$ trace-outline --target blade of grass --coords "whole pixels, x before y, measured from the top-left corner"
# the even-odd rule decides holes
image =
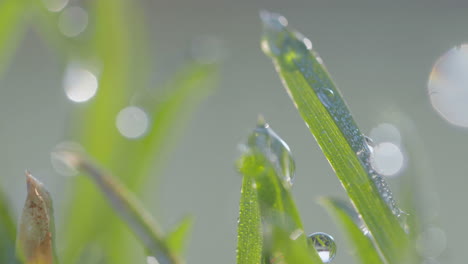
[[[253,180],[253,188],[257,194],[257,199],[251,202],[258,202],[258,206],[262,222],[263,250],[262,249],[263,260],[269,262],[278,257],[284,258],[287,263],[323,263],[316,251],[308,246],[307,240],[300,217],[290,192],[291,182],[289,173],[294,174],[294,163],[291,159],[289,147],[264,121],[260,116],[257,127],[250,136],[246,147],[246,151],[242,156],[239,162],[239,170],[244,176]],[[253,222],[251,224],[255,225],[257,223]]]
[[[107,198],[116,213],[126,222],[128,226],[143,243],[147,250],[148,255],[156,256],[158,260],[161,264],[179,264],[183,263],[176,253],[170,250],[166,243],[161,229],[155,220],[147,210],[142,206],[140,202],[133,193],[129,191],[126,187],[113,176],[97,167],[92,161],[77,153],[63,151],[56,153],[67,165],[85,173],[89,175],[99,189]]]
[[[370,237],[366,236],[361,228],[359,216],[352,207],[345,202],[338,199],[330,198],[321,198],[319,202],[329,213],[342,228],[345,232],[353,253],[356,257],[359,264],[384,264],[385,262],[381,258]]]
[[[187,65],[177,73],[165,87],[166,94],[162,100],[160,94],[145,97],[141,104],[148,112],[151,118],[151,128],[144,137],[136,140],[123,142],[120,147],[118,160],[125,160],[125,162],[119,163],[118,171],[121,171],[125,178],[129,178],[128,184],[131,189],[136,189],[146,182],[152,168],[161,169],[162,165],[167,157],[174,140],[183,129],[180,129],[181,125],[185,123],[195,107],[213,90],[217,72],[217,65],[208,65],[192,63]]]
[[[14,253],[15,249],[15,243],[16,229],[12,214],[11,213],[11,209],[8,201],[2,192],[0,192],[0,253],[0,263],[14,263],[12,264],[18,263]]]
[[[55,253],[54,221],[53,212],[52,200],[49,193],[42,184],[37,180],[28,172],[26,172],[27,192],[27,196],[24,208],[21,216],[17,239],[17,253],[19,258],[23,260],[25,264],[49,264],[58,263]]]
[[[308,246],[299,215],[290,193],[283,185],[273,166],[258,149],[252,149],[248,154],[244,154],[240,162],[240,170],[244,177],[249,177],[254,179],[255,187],[257,194],[262,223],[263,245],[263,256],[264,260],[269,262],[278,257],[286,259],[286,263],[323,263],[315,250],[311,250]]]
[[[310,50],[310,42],[300,34],[287,28],[287,22],[285,18],[276,14],[261,12],[264,28],[262,47],[265,53],[271,57],[278,73],[288,93],[334,170],[351,200],[374,238],[378,247],[389,263],[404,263],[409,247],[408,238],[395,215],[401,213],[394,203],[392,196],[381,176],[371,172],[368,160],[370,153],[365,138],[360,132],[338,90],[333,83],[320,58]],[[386,201],[383,199],[379,190],[385,190]],[[377,184],[373,182],[372,177],[376,178]]]
[[[182,219],[175,229],[170,232],[165,238],[167,246],[171,251],[179,255],[183,256],[186,251],[186,246],[193,228],[194,218],[191,216],[187,216]]]
[[[133,7],[135,3],[123,0],[89,1],[90,16],[93,20],[93,33],[90,37],[91,43],[91,51],[102,68],[99,77],[99,87],[95,96],[78,115],[79,120],[72,129],[81,145],[101,164],[115,172],[115,164],[121,163],[116,158],[115,148],[125,139],[118,133],[115,124],[115,119],[119,111],[127,105],[135,87],[132,82],[131,73],[140,65],[136,65],[138,55],[134,56],[139,39],[133,37],[135,23],[140,18],[133,14]],[[121,222],[115,221],[110,223],[106,220],[112,215],[111,211],[99,197],[98,193],[89,182],[79,177],[72,183],[73,191],[72,201],[68,204],[68,218],[63,227],[68,235],[61,240],[67,242],[64,251],[64,260],[68,263],[74,263],[89,243],[96,242],[112,264],[128,263],[141,261],[134,255],[137,249],[134,239]],[[118,256],[113,252],[119,252]],[[144,257],[140,256],[142,262]],[[117,170],[117,175],[121,175]]]
[[[242,180],[242,185],[240,202],[239,217],[237,231],[237,264],[257,264],[261,262],[262,256],[262,228],[258,202],[254,179],[250,176],[246,174]]]
[[[0,76],[2,72],[3,73],[10,60],[19,44],[25,30],[26,24],[26,20],[29,15],[29,9],[26,1],[22,0],[4,0],[0,2]]]

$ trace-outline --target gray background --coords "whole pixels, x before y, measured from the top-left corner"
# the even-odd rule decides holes
[[[310,0],[268,1],[161,0],[145,2],[154,49],[151,55],[160,70],[156,77],[170,71],[164,69],[165,65],[173,66],[173,58],[180,58],[180,50],[187,50],[187,43],[197,36],[215,36],[221,40],[225,51],[219,87],[194,114],[164,172],[158,191],[147,190],[145,203],[157,214],[165,226],[170,226],[188,211],[196,216],[196,223],[189,249],[188,257],[189,263],[235,263],[237,213],[241,178],[235,171],[234,163],[239,154],[237,147],[253,127],[258,114],[262,113],[277,132],[289,143],[297,163],[297,172],[293,192],[304,222],[307,233],[322,231],[335,235],[339,248],[335,263],[350,263],[347,247],[341,232],[322,208],[316,204],[316,198],[325,195],[344,196],[344,192],[315,141],[300,118],[286,94],[268,58],[262,54],[259,45],[261,28],[258,16],[260,8],[281,13],[288,18],[290,24],[309,38],[324,60],[364,133],[380,123],[386,112],[397,109],[411,117],[419,132],[416,136],[424,144],[431,174],[420,177],[440,195],[440,205],[436,222],[447,232],[447,249],[439,260],[442,263],[463,263],[468,257],[466,245],[468,214],[465,206],[468,164],[466,157],[468,131],[448,124],[431,108],[426,90],[427,79],[434,61],[447,50],[466,41],[468,37],[468,9],[462,4],[446,2],[438,4],[420,1],[407,6],[406,1],[391,3],[375,1],[370,5],[354,1],[335,2]],[[62,69],[53,50],[45,46],[34,33],[30,32],[23,42],[10,67],[0,82],[0,148],[1,186],[15,203],[15,212],[19,214],[25,192],[23,171],[28,168],[49,187],[57,205],[58,217],[62,211],[59,206],[66,194],[60,189],[68,180],[56,174],[50,165],[49,154],[54,145],[64,139],[66,123],[75,106],[67,100],[61,87]]]

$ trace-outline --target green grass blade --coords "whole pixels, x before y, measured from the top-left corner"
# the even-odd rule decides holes
[[[177,254],[169,249],[161,229],[155,220],[147,210],[142,205],[135,195],[124,186],[117,178],[102,170],[95,164],[84,156],[74,152],[62,151],[54,154],[58,157],[67,165],[89,175],[103,195],[107,198],[111,206],[120,217],[126,222],[128,226],[143,243],[147,251],[148,255],[155,256],[161,264],[179,264],[183,263]]]
[[[0,263],[14,263],[12,264],[18,263],[15,256],[15,246],[16,228],[14,219],[12,215],[10,206],[8,201],[2,192],[0,192],[0,253]]]
[[[268,262],[273,261],[278,257],[285,259],[287,263],[323,263],[314,249],[309,248],[300,217],[290,192],[291,183],[285,173],[294,171],[293,163],[289,163],[284,151],[289,155],[289,148],[263,120],[259,120],[259,124],[249,138],[246,152],[241,158],[239,162],[239,167],[240,171],[244,176],[253,180],[253,187],[257,194],[257,200],[262,221],[263,245],[263,260]]]
[[[6,67],[13,55],[15,50],[18,46],[25,29],[26,23],[26,19],[30,13],[27,7],[26,1],[22,0],[4,0],[0,2],[0,74],[3,73]]]
[[[166,95],[156,94],[150,95],[141,100],[141,104],[147,111],[151,118],[151,128],[145,136],[137,140],[124,142],[120,147],[118,160],[124,160],[118,170],[127,178],[131,179],[128,183],[131,189],[137,188],[142,184],[146,182],[151,170],[155,168],[159,169],[165,160],[174,140],[182,130],[180,128],[185,122],[198,104],[213,90],[217,71],[217,65],[206,65],[193,63],[183,67],[165,86]]]
[[[360,132],[338,90],[333,83],[320,58],[310,50],[310,42],[297,32],[288,29],[286,19],[276,14],[262,12],[264,31],[262,42],[262,47],[265,53],[271,57],[278,73],[288,93],[337,175],[352,202],[361,216],[375,240],[379,248],[389,263],[403,263],[409,249],[408,238],[395,215],[402,213],[394,203],[392,196],[381,176],[372,172],[368,161],[370,154],[365,138]],[[382,195],[378,190],[386,190]]]
[[[256,189],[255,189],[254,184],[255,182],[253,178],[246,174],[242,180],[242,185],[240,202],[238,226],[237,231],[237,264],[259,264],[262,258],[262,228]]]
[[[384,264],[385,262],[381,258],[370,237],[366,236],[361,228],[359,216],[352,207],[342,200],[331,198],[321,198],[319,202],[329,213],[342,228],[345,232],[351,246],[351,250],[357,259],[358,263],[363,264]]]
[[[54,221],[52,200],[50,194],[42,184],[27,172],[26,174],[27,190],[27,196],[21,217],[16,241],[18,257],[23,260],[25,264],[57,264],[58,262],[55,253],[55,238]]]
[[[188,216],[182,219],[175,229],[170,232],[165,238],[167,246],[171,251],[181,256],[185,254],[186,250],[186,246],[193,228],[194,221],[194,217]]]

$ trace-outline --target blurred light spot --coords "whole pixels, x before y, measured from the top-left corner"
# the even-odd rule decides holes
[[[428,258],[424,260],[423,263],[424,264],[439,264],[440,262],[439,263],[436,259],[432,258]]]
[[[377,126],[371,129],[369,136],[372,138],[374,143],[377,144],[383,142],[391,142],[397,145],[401,145],[401,136],[400,132],[398,128],[392,124],[388,123],[382,123]]]
[[[69,0],[42,0],[45,7],[45,8],[51,12],[59,12],[68,4]]]
[[[59,153],[66,151],[80,152],[84,152],[82,146],[77,143],[73,142],[62,142],[57,145],[51,153],[51,164],[55,171],[59,174],[65,176],[74,176],[78,174],[78,171],[74,163],[73,165],[71,161],[64,156]]]
[[[398,146],[393,143],[389,142],[383,142],[374,146],[372,156],[371,163],[373,168],[379,173],[385,176],[393,176],[397,174],[402,168],[404,164],[404,156],[401,150]]]
[[[59,28],[62,34],[68,37],[76,37],[85,30],[88,24],[88,14],[84,9],[80,7],[75,6],[73,7],[69,7],[63,10],[59,17],[58,23]]]
[[[147,131],[149,123],[148,117],[146,113],[141,108],[134,106],[130,106],[123,109],[118,113],[116,121],[116,125],[119,131],[124,137],[134,139],[140,137]]]
[[[148,256],[147,259],[147,264],[159,264],[159,263],[156,258],[152,256]]]
[[[211,64],[219,62],[226,54],[224,46],[222,41],[218,38],[211,36],[207,36],[203,37],[199,37],[194,39],[190,47],[190,55],[192,59],[201,64]]]
[[[98,81],[95,75],[89,71],[74,64],[68,66],[65,74],[63,83],[65,92],[68,98],[72,101],[80,103],[85,102],[92,98],[96,94],[98,87]]]
[[[433,258],[437,257],[445,250],[447,241],[446,236],[444,231],[439,228],[435,227],[430,227],[425,230],[418,236],[417,241],[416,247],[419,253],[423,256],[429,258]]]
[[[451,123],[458,126],[468,127],[468,45],[464,44],[453,48],[440,57],[433,67],[432,71],[429,77],[428,88],[430,99],[433,106],[441,116]]]

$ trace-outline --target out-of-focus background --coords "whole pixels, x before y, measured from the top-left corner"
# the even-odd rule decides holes
[[[103,1],[99,7],[92,1],[71,0],[61,7],[62,1],[43,0],[40,4],[45,6],[59,3],[51,11],[43,10],[39,15],[28,9],[25,31],[7,54],[11,58],[4,66],[0,82],[0,187],[12,203],[15,217],[19,217],[26,192],[24,170],[28,169],[49,188],[55,202],[57,229],[62,233],[69,211],[70,186],[76,179],[61,176],[51,165],[50,153],[56,145],[64,141],[74,140],[74,132],[80,129],[80,115],[95,98],[79,104],[70,100],[64,89],[70,65],[77,61],[89,63],[99,71],[106,70],[99,62],[99,55],[111,56],[125,50],[124,59],[108,58],[106,65],[129,64],[114,73],[133,74],[123,82],[131,87],[128,98],[120,99],[131,105],[138,91],[160,87],[189,62],[195,60],[218,65],[215,88],[191,114],[174,145],[163,154],[163,162],[158,163],[157,180],[149,180],[137,194],[167,230],[188,213],[194,215],[196,220],[187,255],[188,263],[235,263],[236,233],[241,177],[236,173],[235,162],[240,153],[238,147],[255,125],[258,114],[262,114],[272,127],[291,146],[297,169],[293,190],[307,233],[322,231],[334,236],[338,245],[338,252],[334,263],[351,263],[350,254],[342,233],[315,200],[320,196],[345,196],[341,185],[284,90],[269,59],[260,50],[261,25],[258,12],[263,9],[280,13],[288,19],[290,25],[311,39],[313,46],[320,54],[341,91],[363,133],[367,134],[381,123],[394,123],[409,119],[414,127],[410,135],[401,132],[402,139],[424,149],[417,158],[424,159],[425,173],[419,177],[429,211],[431,227],[443,229],[442,238],[431,245],[441,252],[434,257],[439,263],[464,263],[468,257],[466,246],[468,214],[466,208],[468,130],[452,125],[441,117],[431,105],[427,87],[429,75],[436,60],[448,50],[468,40],[468,5],[447,2],[440,4],[423,1],[408,6],[405,1],[367,5],[363,2],[303,0],[281,1],[226,1],[203,0],[115,1]],[[404,171],[401,176],[388,179],[396,193]],[[93,146],[98,152],[114,146],[96,141]],[[109,126],[110,134],[117,133],[117,126]],[[114,97],[108,97],[105,101],[112,107]],[[105,19],[106,9],[105,2],[109,8],[109,19]],[[91,41],[96,48],[86,49]]]

